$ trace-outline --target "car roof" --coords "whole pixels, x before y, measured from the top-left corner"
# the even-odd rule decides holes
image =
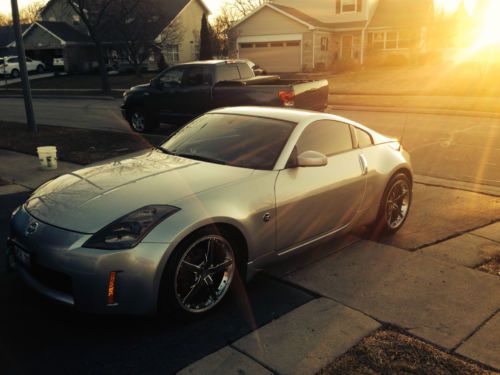
[[[245,106],[241,106],[239,107],[229,107],[212,110],[211,113],[216,113],[235,114],[270,118],[299,123],[305,120],[317,121],[316,120],[326,119],[350,123],[354,125],[359,125],[354,122],[343,117],[331,114],[320,112],[299,109],[295,109],[275,107]]]

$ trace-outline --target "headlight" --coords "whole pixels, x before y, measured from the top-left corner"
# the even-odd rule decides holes
[[[161,205],[152,205],[143,207],[124,216],[105,227],[91,237],[82,247],[95,248],[108,250],[127,249],[135,247],[159,222],[180,210],[179,208],[173,206]]]

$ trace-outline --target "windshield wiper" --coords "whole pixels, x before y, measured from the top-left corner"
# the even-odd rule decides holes
[[[187,153],[173,153],[174,155],[191,159],[209,162],[219,164],[225,165],[228,164],[224,161],[208,157],[200,155],[193,154]]]

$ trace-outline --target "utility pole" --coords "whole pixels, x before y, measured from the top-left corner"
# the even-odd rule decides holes
[[[20,69],[24,100],[25,104],[25,109],[28,128],[36,134],[38,131],[34,114],[31,92],[26,63],[26,59],[21,29],[18,5],[16,0],[11,0],[13,24]]]

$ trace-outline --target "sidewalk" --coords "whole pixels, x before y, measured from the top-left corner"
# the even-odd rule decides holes
[[[307,267],[293,272],[283,278],[287,281],[321,296],[182,370],[179,374],[205,374],[216,373],[239,374],[243,373],[314,374],[384,324],[395,325],[424,340],[452,352],[500,370],[500,280],[496,277],[418,252],[410,252],[393,247],[368,241],[359,241]],[[500,222],[479,230],[480,236],[496,243],[497,253],[500,249],[499,237]],[[479,236],[475,231],[471,236]]]
[[[0,77],[0,87],[2,87],[16,83],[17,83],[21,82],[21,78],[8,78],[6,79],[3,75],[1,76]],[[29,74],[29,79],[30,81],[40,79],[53,77],[56,73],[42,73],[44,74],[30,75]]]
[[[0,149],[0,159],[3,163],[0,163],[0,178],[10,183],[22,186],[29,189],[35,189],[47,180],[54,178],[62,174],[71,172],[71,171],[82,168],[81,165],[60,161],[58,161],[58,168],[54,170],[42,170],[37,157],[21,153]]]

